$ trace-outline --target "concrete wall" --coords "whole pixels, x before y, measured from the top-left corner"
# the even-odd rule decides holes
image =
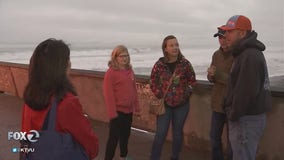
[[[202,151],[210,151],[210,146],[209,137],[211,113],[210,103],[211,85],[205,81],[199,81],[190,100],[190,113],[187,118],[184,130],[184,144],[191,149]],[[258,160],[277,160],[284,159],[284,139],[280,137],[284,134],[284,91],[278,90],[273,92],[273,107],[272,111],[268,113],[266,130],[260,142],[258,152]],[[99,72],[82,70],[72,70],[70,76],[73,83],[78,92],[81,103],[83,104],[84,110],[92,119],[107,122],[106,110],[104,104],[102,92],[103,72]],[[20,97],[22,97],[25,86],[28,81],[28,65],[0,62],[0,91],[9,94]],[[155,132],[155,116],[148,113],[149,109],[149,97],[151,93],[148,82],[148,76],[136,76],[137,80],[137,85],[139,97],[139,102],[142,109],[142,116],[134,118],[133,127]],[[171,138],[171,134],[169,131],[168,137],[169,141]],[[225,134],[223,137],[223,142],[225,145]]]

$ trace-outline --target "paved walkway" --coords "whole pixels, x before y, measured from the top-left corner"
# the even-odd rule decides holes
[[[16,97],[0,93],[0,160],[18,160],[18,153],[12,153],[11,149],[14,147],[18,147],[18,141],[7,141],[7,135],[8,131],[20,131],[21,107],[23,104],[22,100]],[[129,142],[129,156],[131,156],[132,160],[148,160],[151,147],[154,136],[151,134],[146,133],[134,130],[132,130],[131,135]],[[97,134],[99,138],[100,146],[100,150],[97,160],[103,160],[105,149],[105,145],[107,140],[108,130],[108,125],[109,124],[97,121],[92,121],[94,129]],[[210,158],[209,153],[201,153],[189,151],[187,148],[183,148],[181,155],[181,160],[209,160]],[[164,146],[161,160],[169,160],[170,155],[171,151],[171,142],[166,142]],[[119,155],[117,150],[116,156],[114,160],[117,160]]]

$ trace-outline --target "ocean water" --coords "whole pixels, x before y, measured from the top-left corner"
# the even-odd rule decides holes
[[[104,48],[80,47],[71,47],[71,58],[72,68],[79,69],[93,70],[100,71],[106,71],[108,67],[107,64],[110,58],[110,55],[112,51],[112,48]],[[143,75],[150,75],[151,69],[154,64],[162,55],[161,49],[157,48],[129,48],[129,51],[131,59],[131,63],[133,67],[136,74]],[[180,48],[183,54],[191,63],[196,73],[197,79],[201,80],[205,80],[207,73],[207,69],[210,64],[213,52],[217,49],[213,47],[203,48],[194,47],[192,48]],[[34,46],[30,45],[18,44],[9,45],[0,45],[0,61],[19,63],[28,64],[34,49]],[[267,63],[270,77],[279,76],[284,75],[284,56],[283,47],[268,49],[264,52]]]

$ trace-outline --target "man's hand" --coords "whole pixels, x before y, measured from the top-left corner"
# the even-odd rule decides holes
[[[208,77],[211,82],[212,80],[213,82],[214,78],[216,71],[216,66],[212,65],[208,68],[207,73],[208,71]]]

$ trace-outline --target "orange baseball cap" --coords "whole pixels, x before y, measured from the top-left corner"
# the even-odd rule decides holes
[[[240,29],[243,30],[247,30],[251,31],[252,29],[251,23],[249,19],[246,17],[242,15],[236,15],[232,16],[227,22],[226,25],[224,25],[220,27],[218,27],[218,29],[225,30],[225,31],[230,30]]]

